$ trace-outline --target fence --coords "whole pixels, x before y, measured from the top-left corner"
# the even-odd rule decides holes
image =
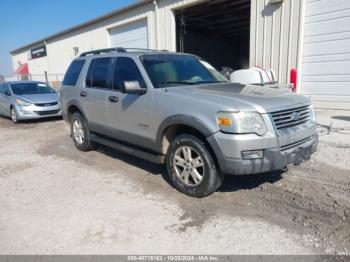
[[[8,75],[3,77],[5,81],[18,81],[25,80],[36,81],[40,81],[48,83],[51,86],[57,90],[61,87],[61,84],[63,80],[64,76],[64,74],[32,74],[26,75],[15,74],[11,75]]]

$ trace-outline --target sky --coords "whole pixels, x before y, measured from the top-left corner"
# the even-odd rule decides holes
[[[9,52],[17,48],[38,40],[94,18],[135,2],[137,0],[28,0],[0,0],[0,75],[7,75],[12,74],[12,64]]]

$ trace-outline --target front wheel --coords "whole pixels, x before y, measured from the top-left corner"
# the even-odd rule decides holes
[[[181,192],[193,197],[199,197],[197,198],[205,197],[215,192],[220,186],[223,180],[223,175],[216,167],[215,161],[206,146],[204,142],[192,135],[180,135],[174,139],[169,148],[167,155],[166,161],[168,173],[171,180],[175,187]]]
[[[18,116],[16,111],[14,107],[11,107],[10,112],[11,119],[14,124],[15,124],[19,123]]]
[[[79,112],[75,112],[77,113],[74,113],[71,119],[71,136],[75,145],[78,150],[86,152],[91,150],[93,147],[90,137],[90,131],[88,125],[86,121]]]

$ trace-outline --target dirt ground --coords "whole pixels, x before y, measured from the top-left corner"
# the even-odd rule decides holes
[[[284,172],[246,176],[227,176],[220,191],[204,199],[193,199],[179,193],[170,186],[163,167],[146,162],[104,147],[98,147],[96,151],[86,153],[78,152],[70,141],[68,125],[63,120],[38,121],[14,125],[7,119],[0,119],[0,254],[218,254],[350,254],[350,112],[318,110],[320,138],[319,150],[311,160],[299,166],[291,166]]]

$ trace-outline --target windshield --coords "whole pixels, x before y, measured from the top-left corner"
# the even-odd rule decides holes
[[[56,93],[56,91],[45,83],[20,83],[16,84],[12,84],[11,87],[12,90],[15,95],[28,95],[41,94]]]
[[[146,55],[141,57],[141,60],[155,88],[159,88],[183,85],[195,85],[226,82],[228,81],[214,68],[209,64],[207,62],[198,60],[195,56],[189,55],[166,54],[162,55],[156,54],[158,55]]]

